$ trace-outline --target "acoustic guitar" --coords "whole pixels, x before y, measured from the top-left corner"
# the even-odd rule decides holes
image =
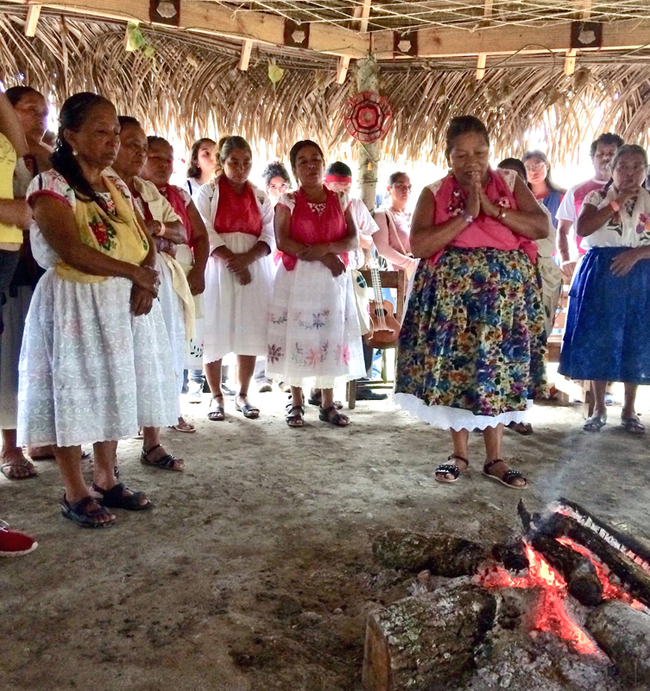
[[[383,299],[380,272],[377,265],[373,263],[370,267],[372,289],[374,294],[374,299],[369,302],[369,310],[371,322],[371,331],[364,336],[365,343],[374,348],[383,348],[394,346],[398,339],[401,326],[394,315],[394,305],[388,300]]]

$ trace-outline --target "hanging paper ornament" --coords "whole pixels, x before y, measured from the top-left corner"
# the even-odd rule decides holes
[[[358,94],[349,100],[344,115],[344,122],[347,132],[355,139],[363,143],[371,143],[382,140],[387,134],[392,123],[393,113],[389,101],[378,93],[366,91]]]
[[[285,70],[277,65],[274,61],[270,61],[268,67],[268,77],[274,86],[281,81],[284,75]]]

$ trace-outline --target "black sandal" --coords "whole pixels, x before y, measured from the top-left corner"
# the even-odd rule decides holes
[[[345,415],[339,413],[335,404],[326,408],[320,408],[319,418],[320,420],[339,427],[347,427],[350,423],[349,418]]]
[[[220,396],[216,396],[211,399],[209,406],[209,411],[207,415],[209,421],[225,421],[225,410],[223,404],[223,395]],[[214,403],[221,398],[222,404]]]
[[[182,472],[184,468],[183,460],[175,457],[171,454],[167,454],[159,459],[157,460],[150,460],[148,456],[154,450],[161,447],[161,444],[157,444],[148,450],[142,449],[140,458],[140,462],[144,465],[157,467],[161,469],[178,472]]]
[[[313,406],[321,407],[322,401],[322,393],[320,390],[316,390],[316,392],[308,399],[308,403]],[[334,401],[333,405],[337,410],[341,410],[344,404],[339,401]]]
[[[287,407],[287,414],[285,419],[289,427],[294,428],[300,428],[304,426],[304,418],[305,410],[303,406],[299,405],[294,405],[294,407],[290,403]]]
[[[445,483],[449,484],[457,481],[463,471],[464,473],[470,466],[468,459],[452,453],[447,460],[450,461],[454,459],[458,461],[462,461],[466,467],[460,468],[457,463],[448,463],[440,464],[436,469],[434,475],[435,480],[441,483]],[[451,474],[451,478],[447,477]]]
[[[111,489],[106,490],[93,483],[92,489],[101,495],[100,504],[106,507],[113,508],[118,508],[133,511],[138,511],[150,509],[153,505],[143,492],[139,491],[132,491],[125,487],[124,483],[117,483]],[[143,498],[147,501],[144,503],[140,502]]]
[[[528,482],[521,472],[514,469],[508,469],[500,477],[496,475],[489,473],[489,469],[498,463],[506,463],[501,459],[496,459],[484,464],[483,475],[490,480],[499,482],[509,488],[517,490],[524,490],[528,488]],[[521,485],[513,484],[513,481],[520,478],[524,480],[525,484]]]
[[[79,501],[73,504],[68,503],[65,494],[60,501],[61,512],[64,517],[74,522],[81,527],[96,529],[110,527],[115,523],[116,517],[105,507],[97,500],[90,496],[85,497]],[[104,522],[99,522],[99,517],[110,516],[111,520]]]

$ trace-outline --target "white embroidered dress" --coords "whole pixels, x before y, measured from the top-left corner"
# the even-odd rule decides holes
[[[207,263],[205,276],[203,340],[204,363],[210,363],[221,359],[230,353],[252,356],[262,356],[266,354],[268,321],[275,269],[271,253],[248,266],[252,278],[250,284],[242,285],[234,274],[228,270],[224,261],[213,254],[216,248],[225,247],[236,254],[248,252],[260,241],[265,242],[272,252],[275,246],[273,223],[273,206],[265,193],[253,186],[253,191],[262,219],[262,230],[260,236],[239,232],[218,234],[214,224],[219,202],[219,185],[212,180],[201,187],[195,199],[195,204],[205,223],[210,243],[210,256]]]
[[[18,444],[54,444],[68,446],[119,439],[136,435],[139,426],[166,426],[176,424],[179,413],[169,342],[159,302],[155,300],[149,314],[133,318],[130,306],[132,283],[126,278],[110,277],[100,283],[84,283],[63,279],[53,270],[60,259],[45,239],[37,225],[33,222],[30,229],[33,254],[37,262],[47,270],[36,287],[26,321],[19,368],[18,427]],[[28,200],[40,194],[52,195],[74,208],[76,202],[74,192],[60,173],[49,171],[35,177],[28,190]],[[130,195],[125,185],[119,181],[118,188],[130,202]]]
[[[298,259],[293,271],[288,271],[281,262],[276,276],[270,320],[266,372],[269,377],[275,377],[288,384],[301,387],[332,388],[339,382],[365,376],[360,325],[355,300],[350,269],[335,277],[321,261],[309,262]],[[295,206],[295,192],[281,195],[278,205],[284,205],[293,213]],[[347,196],[340,194],[339,198],[343,211],[349,203]]]

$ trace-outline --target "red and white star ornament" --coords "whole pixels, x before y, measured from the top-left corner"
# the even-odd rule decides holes
[[[363,143],[372,143],[384,139],[388,132],[393,120],[393,113],[389,102],[386,98],[375,92],[366,91],[356,95],[349,100],[344,115],[344,122],[347,132],[356,140]]]

